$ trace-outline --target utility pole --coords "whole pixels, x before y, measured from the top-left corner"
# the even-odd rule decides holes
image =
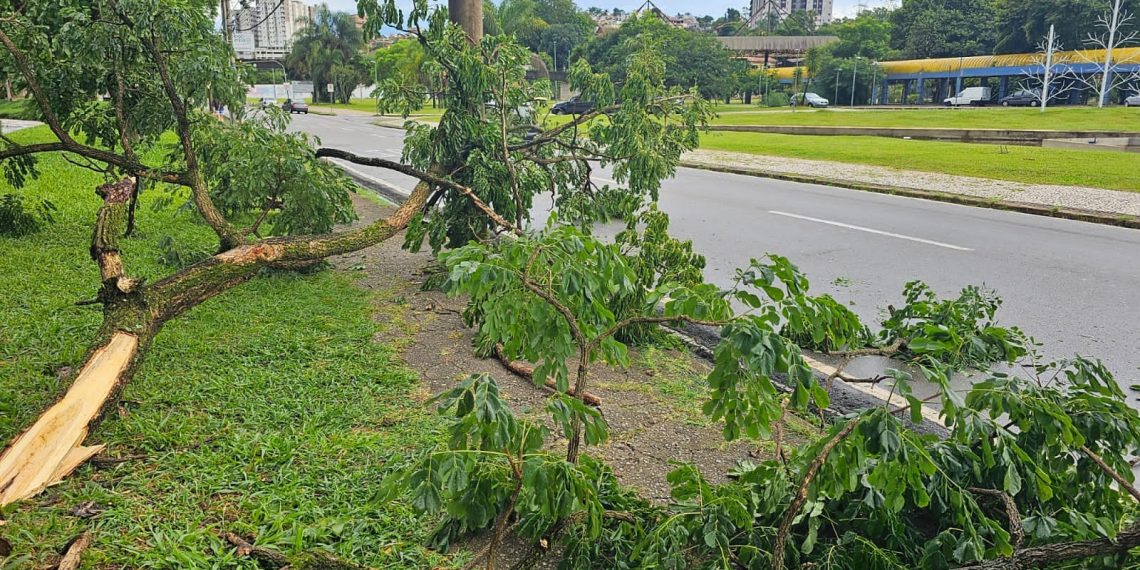
[[[859,62],[862,58],[860,56],[856,56],[854,60],[852,79],[851,93],[850,102],[849,106],[853,107],[854,105],[856,85],[856,76]]]
[[[482,0],[448,0],[448,8],[450,20],[456,24],[460,25],[472,43],[478,43],[483,35]]]
[[[1111,22],[1108,31],[1108,38],[1105,47],[1106,54],[1104,67],[1102,71],[1101,86],[1098,98],[1098,107],[1103,109],[1106,99],[1108,98],[1109,82],[1111,71],[1112,58],[1115,39],[1115,34],[1119,25],[1119,19],[1121,8],[1121,0],[1115,0],[1111,18]]]
[[[1051,24],[1048,35],[1046,53],[1046,60],[1043,84],[1042,88],[1040,109],[1042,113],[1045,111],[1049,97],[1049,91],[1052,68],[1053,60],[1055,34],[1054,31],[1054,25]]]

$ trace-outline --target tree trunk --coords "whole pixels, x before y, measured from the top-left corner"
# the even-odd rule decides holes
[[[483,33],[482,0],[448,0],[449,19],[463,28],[472,43],[477,43],[482,39]]]

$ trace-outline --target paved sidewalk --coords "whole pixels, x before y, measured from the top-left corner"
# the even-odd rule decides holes
[[[0,133],[6,134],[18,130],[42,125],[43,123],[36,121],[9,119],[0,119]]]
[[[1023,204],[1050,209],[1096,212],[1115,217],[1140,218],[1140,192],[1129,192],[1086,187],[1032,184],[846,163],[788,158],[723,151],[697,150],[683,156],[683,164],[690,167],[737,171],[750,174],[816,178],[821,183],[848,182],[855,188],[863,185],[881,187],[885,190],[892,188],[966,197],[978,201],[993,202],[996,207],[1005,204]]]

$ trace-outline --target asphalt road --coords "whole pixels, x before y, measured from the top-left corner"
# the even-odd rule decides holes
[[[1002,324],[1017,325],[1043,343],[1042,354],[1053,359],[1077,354],[1101,358],[1124,386],[1140,382],[1140,231],[815,185],[681,168],[675,178],[664,183],[659,205],[672,216],[671,232],[689,240],[709,259],[705,277],[718,284],[728,284],[737,268],[769,251],[785,255],[807,273],[816,292],[827,292],[850,305],[865,321],[875,323],[887,304],[900,304],[903,284],[914,279],[925,281],[943,295],[952,295],[966,285],[983,285],[996,289],[1006,302],[998,315]],[[293,127],[319,136],[325,145],[363,154],[398,159],[402,143],[402,131],[369,125],[364,117],[296,116]],[[357,174],[374,177],[408,191],[415,184],[411,178],[372,168],[351,165]]]

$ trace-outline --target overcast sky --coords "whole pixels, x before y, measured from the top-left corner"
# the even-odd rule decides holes
[[[749,0],[654,0],[655,4],[665,12],[672,14],[689,12],[697,16],[706,15],[720,16],[729,8],[736,8],[744,12],[748,11]],[[607,9],[618,8],[626,10],[635,10],[643,4],[645,0],[575,0],[578,6],[583,9],[593,6]],[[835,18],[853,15],[859,0],[835,0],[833,14]],[[335,10],[356,12],[356,0],[326,0],[327,4]],[[885,4],[885,0],[867,0],[866,4],[872,7]],[[320,4],[318,0],[305,0],[311,4]],[[404,4],[409,7],[411,2],[400,2]]]

